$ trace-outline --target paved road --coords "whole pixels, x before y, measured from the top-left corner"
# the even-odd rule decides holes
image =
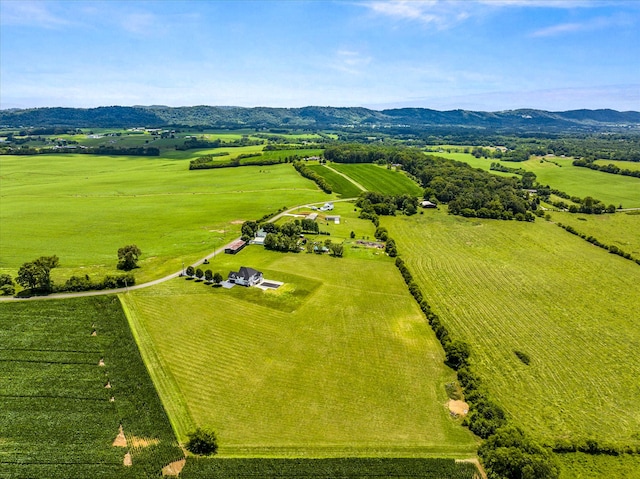
[[[14,297],[0,297],[0,302],[5,301],[25,301],[48,300],[94,296],[124,293],[135,290],[150,287],[178,277],[182,274],[182,270],[176,272],[161,278],[147,282],[124,288],[111,289],[94,291],[88,291],[72,293],[60,293],[43,296],[35,296],[18,298]],[[223,253],[226,247],[241,238],[236,238],[226,245],[222,246],[191,265],[195,267],[219,254]],[[319,202],[296,206],[284,211],[276,215],[267,221],[274,222],[283,216],[290,214],[294,211],[303,208],[307,208],[315,204],[323,204],[326,202]],[[348,199],[333,200],[333,202],[353,201],[357,198],[346,198]]]

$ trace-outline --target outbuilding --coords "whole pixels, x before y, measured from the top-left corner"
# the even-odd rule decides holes
[[[225,247],[225,253],[228,254],[235,254],[240,251],[245,247],[247,243],[245,241],[241,240],[237,240]]]

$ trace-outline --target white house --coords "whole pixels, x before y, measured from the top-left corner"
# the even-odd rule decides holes
[[[228,282],[233,283],[240,285],[247,286],[253,286],[260,283],[263,279],[263,273],[251,268],[246,267],[242,266],[238,272],[230,272],[228,276]]]
[[[324,206],[320,207],[319,210],[322,211],[330,211],[334,209],[334,206],[332,202],[327,202],[329,203],[325,203]]]

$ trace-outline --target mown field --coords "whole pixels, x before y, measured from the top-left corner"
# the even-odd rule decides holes
[[[117,249],[127,244],[136,244],[142,250],[141,267],[135,273],[138,283],[180,270],[183,262],[189,264],[239,235],[240,223],[248,219],[255,219],[286,206],[330,199],[334,197],[321,192],[314,183],[301,177],[290,165],[233,168],[216,170],[188,171],[188,160],[196,153],[188,152],[183,159],[175,158],[106,157],[83,155],[44,155],[33,157],[0,156],[2,186],[0,193],[0,242],[1,246],[0,271],[15,276],[20,265],[41,256],[56,254],[60,259],[60,268],[53,271],[53,280],[63,281],[73,274],[87,274],[100,280],[106,273],[116,273]]]
[[[640,259],[640,211],[630,211],[626,212],[618,212],[614,214],[593,215],[577,214],[573,214],[566,212],[551,212],[552,221],[572,226],[577,231],[596,238],[601,242],[607,245],[614,245],[635,257]]]
[[[362,190],[347,178],[329,169],[322,165],[314,165],[312,164],[307,167],[322,176],[330,185],[334,193],[338,194],[342,198],[351,198],[359,196]]]
[[[334,456],[397,457],[471,457],[478,443],[474,437],[451,418],[445,405],[447,398],[444,385],[454,379],[453,372],[443,365],[443,352],[401,280],[392,260],[383,256],[334,258],[312,254],[284,254],[265,251],[261,246],[250,246],[236,256],[218,255],[208,267],[225,275],[243,265],[264,271],[265,278],[286,282],[278,290],[266,292],[238,287],[228,290],[180,278],[156,287],[127,294],[124,299],[133,328],[172,421],[181,438],[193,425],[210,426],[217,430],[222,457],[330,457]]]
[[[639,384],[640,365],[636,360],[640,337],[637,326],[640,316],[640,268],[634,263],[595,247],[551,223],[539,220],[532,224],[486,220],[471,220],[447,215],[440,211],[430,211],[425,214],[412,217],[383,218],[382,224],[388,227],[413,275],[423,289],[425,296],[455,337],[468,341],[472,346],[472,362],[493,396],[508,413],[513,422],[544,441],[589,438],[621,444],[638,444]],[[516,349],[531,357],[530,365],[523,364],[515,354]]]
[[[81,299],[0,304],[0,463],[0,478],[58,477],[71,478],[141,478],[159,474],[163,466],[183,456],[153,384],[145,368],[117,298],[113,296]],[[113,446],[121,424],[127,441],[125,446]],[[123,460],[128,452],[131,456],[132,466],[126,467]]]
[[[402,173],[379,166],[371,164],[348,164],[330,163],[332,168],[348,176],[368,190],[391,195],[408,194],[418,196],[422,194],[422,189],[412,180]]]

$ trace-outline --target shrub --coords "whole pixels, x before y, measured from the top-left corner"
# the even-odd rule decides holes
[[[518,350],[514,350],[514,354],[518,357],[523,364],[528,365],[530,364],[530,358],[527,354],[523,352]]]
[[[194,454],[201,455],[213,455],[217,453],[218,445],[216,436],[213,431],[200,428],[197,428],[195,431],[188,434],[188,440],[185,446],[188,451]]]

